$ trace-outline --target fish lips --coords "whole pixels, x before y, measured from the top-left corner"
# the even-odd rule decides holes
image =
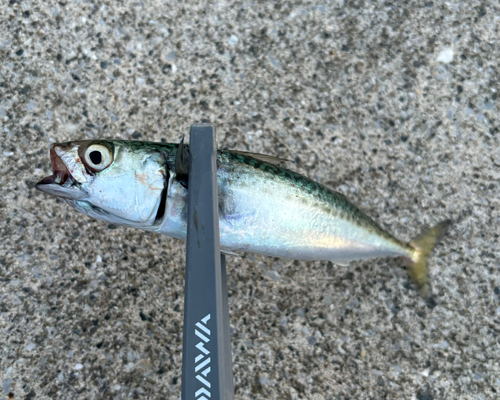
[[[55,144],[52,144],[50,151],[50,156],[52,164],[53,175],[44,178],[36,184],[36,188],[41,191],[64,199],[77,200],[82,200],[87,197],[86,193],[80,188],[80,183],[75,180],[68,169],[66,165],[56,151],[56,146],[60,146],[64,150],[63,146]]]

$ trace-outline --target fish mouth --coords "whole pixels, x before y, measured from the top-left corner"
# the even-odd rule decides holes
[[[36,184],[36,188],[39,190],[61,198],[73,200],[80,200],[86,197],[80,187],[80,183],[74,179],[65,163],[57,153],[56,148],[60,148],[62,152],[66,149],[62,145],[52,144],[50,150],[50,155],[53,171],[53,175],[44,178]]]

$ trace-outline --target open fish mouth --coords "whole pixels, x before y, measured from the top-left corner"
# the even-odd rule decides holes
[[[46,177],[40,181],[37,185],[52,184],[65,185],[69,181],[70,184],[76,182],[69,171],[66,165],[62,160],[57,154],[55,150],[55,146],[51,146],[50,153],[51,162],[52,162],[53,175]]]
[[[66,164],[57,153],[56,148],[57,145],[52,145],[50,151],[50,155],[53,171],[53,175],[44,178],[36,184],[36,188],[39,190],[61,198],[75,200],[80,200],[86,197],[85,193],[81,190],[79,182],[76,181],[70,172]]]

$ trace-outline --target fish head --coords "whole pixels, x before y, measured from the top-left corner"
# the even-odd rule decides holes
[[[76,141],[52,144],[50,150],[53,174],[40,181],[36,186],[41,191],[54,195],[88,216],[117,224],[142,228],[152,228],[161,203],[162,193],[167,188],[168,172],[164,154],[157,148],[136,142],[112,140],[96,140],[94,141]]]

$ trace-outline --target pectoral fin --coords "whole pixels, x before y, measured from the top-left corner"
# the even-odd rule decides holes
[[[181,185],[187,189],[188,185],[189,169],[190,156],[189,149],[184,143],[184,136],[180,142],[178,146],[175,158],[175,172],[176,178],[181,184]]]

